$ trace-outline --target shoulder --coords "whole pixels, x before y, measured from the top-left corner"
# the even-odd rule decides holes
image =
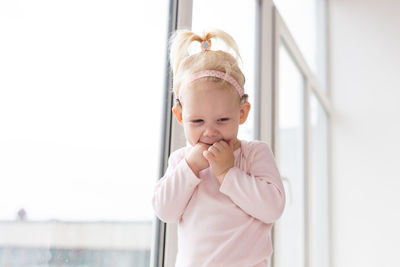
[[[243,152],[247,152],[248,153],[253,151],[262,150],[271,150],[269,145],[266,142],[257,140],[248,141],[246,140],[241,140],[241,145]]]
[[[271,150],[269,144],[263,141],[255,140],[249,141],[245,140],[241,140],[242,153],[243,153],[246,158],[253,158],[259,155],[269,156],[273,155]]]
[[[279,177],[279,170],[278,172],[276,161],[268,143],[261,141],[246,141],[242,147],[244,148],[243,155],[249,169],[249,173],[256,176],[261,176],[266,175],[270,177]]]

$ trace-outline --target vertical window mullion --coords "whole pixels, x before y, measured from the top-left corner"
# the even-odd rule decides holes
[[[305,207],[305,242],[305,266],[310,266],[311,252],[312,254],[311,247],[310,232],[311,224],[310,226],[311,198],[310,182],[311,159],[310,155],[311,151],[310,145],[311,143],[310,138],[311,140],[310,111],[310,93],[311,89],[309,79],[306,77],[304,77],[305,81],[303,102],[304,134],[303,139],[304,137],[304,178],[305,186],[304,184],[305,194],[304,193],[305,199],[304,198]]]

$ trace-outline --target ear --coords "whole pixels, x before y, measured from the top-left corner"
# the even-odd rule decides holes
[[[175,107],[172,108],[172,112],[173,112],[178,122],[178,123],[182,125],[182,112],[179,108],[175,106]]]
[[[242,104],[241,103],[240,112],[240,119],[239,124],[243,124],[247,119],[251,106],[249,102],[248,103],[247,101]]]

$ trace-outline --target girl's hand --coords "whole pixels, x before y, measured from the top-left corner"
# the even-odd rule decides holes
[[[196,145],[191,148],[185,156],[185,159],[188,165],[192,170],[197,177],[199,177],[199,173],[200,171],[209,167],[209,163],[203,155],[203,152],[207,150],[210,146],[206,144],[202,143],[197,143]]]
[[[234,165],[233,145],[233,141],[231,139],[228,143],[222,140],[215,143],[207,149],[209,150],[203,152],[204,157],[208,160],[212,171],[218,180],[221,185],[226,174]]]

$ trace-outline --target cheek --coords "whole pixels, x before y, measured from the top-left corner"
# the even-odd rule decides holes
[[[187,139],[190,141],[196,141],[198,140],[194,140],[199,138],[199,130],[197,128],[189,126],[190,125],[185,125],[184,128],[184,130],[186,138]]]
[[[238,132],[238,125],[237,123],[234,123],[230,124],[225,127],[224,128],[222,132],[223,132],[223,133],[226,137],[230,137],[230,139],[236,137]]]

